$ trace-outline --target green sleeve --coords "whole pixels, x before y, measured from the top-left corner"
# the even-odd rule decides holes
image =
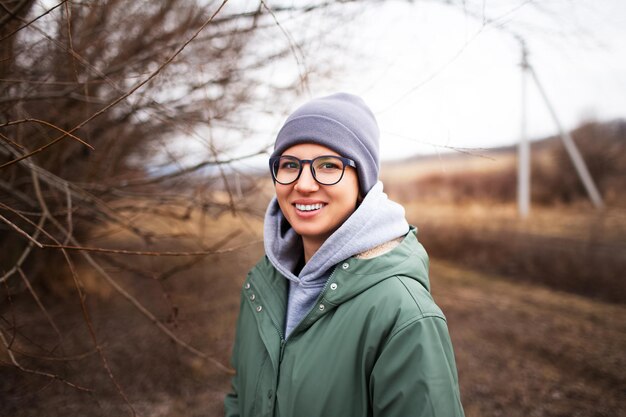
[[[240,417],[239,407],[239,403],[237,391],[237,374],[232,379],[232,390],[226,396],[224,401],[225,409],[225,417]]]
[[[225,412],[225,417],[239,417],[241,414],[239,406],[239,380],[237,371],[238,367],[238,350],[239,342],[240,322],[242,314],[241,307],[243,304],[243,298],[240,301],[240,309],[236,329],[235,341],[232,352],[231,361],[231,367],[235,370],[235,374],[231,380],[231,391],[227,393],[224,400]]]
[[[463,417],[464,413],[461,404],[457,373],[452,346],[445,320],[438,316],[429,316],[415,319],[404,325],[390,336],[372,370],[369,389],[374,416],[396,417]]]

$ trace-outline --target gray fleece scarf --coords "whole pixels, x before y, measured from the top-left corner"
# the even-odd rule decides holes
[[[271,201],[266,212],[264,224],[264,243],[266,255],[275,268],[290,281],[286,319],[285,335],[288,336],[311,309],[321,292],[335,265],[342,261],[407,233],[409,228],[403,207],[389,199],[383,191],[383,184],[379,182],[373,186],[354,213],[328,238],[305,265],[297,276],[294,273],[303,255],[303,247],[301,238],[289,224],[283,215],[275,196]]]

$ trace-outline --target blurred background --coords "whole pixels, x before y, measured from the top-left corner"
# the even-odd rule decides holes
[[[220,416],[231,373],[228,366],[241,285],[250,267],[263,255],[262,218],[274,190],[265,165],[276,134],[288,113],[311,98],[343,90],[361,95],[376,114],[381,130],[382,179],[391,198],[401,203],[430,255],[432,292],[446,315],[457,358],[463,403],[468,416],[617,416],[626,406],[626,79],[626,3],[620,0],[500,0],[279,1],[275,0],[119,1],[0,0],[0,416],[58,416],[65,415]]]

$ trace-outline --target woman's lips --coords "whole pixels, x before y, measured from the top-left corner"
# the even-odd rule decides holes
[[[297,209],[301,211],[307,211],[316,210],[321,208],[325,205],[323,203],[319,203],[305,204],[294,203],[294,204],[296,208]]]
[[[295,210],[297,215],[302,218],[310,218],[315,216],[328,204],[324,203],[319,202],[313,203],[308,204],[302,203],[294,203]]]

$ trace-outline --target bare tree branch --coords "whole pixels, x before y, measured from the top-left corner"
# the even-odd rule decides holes
[[[24,120],[11,121],[0,125],[0,128],[25,123],[32,122],[41,124],[63,132],[65,134],[62,136],[57,138],[51,142],[33,151],[19,157],[4,164],[0,165],[0,169],[4,168],[28,158],[45,150],[59,142],[63,139],[68,136],[86,146],[92,150],[96,150],[91,145],[85,142],[81,139],[71,133],[66,131],[59,127],[43,120],[33,119],[22,119]]]
[[[26,247],[22,254],[17,260],[11,269],[2,276],[0,278],[0,283],[2,283],[9,279],[13,274],[19,270],[24,262],[30,254],[35,244],[33,241],[29,241],[29,243]],[[32,238],[36,241],[42,229],[45,222],[45,216],[41,216],[39,223],[36,228],[33,234]],[[0,202],[0,206],[7,208],[9,207],[1,203]]]
[[[28,239],[30,242],[36,245],[40,248],[43,248],[43,245],[37,241],[34,237],[32,237],[27,233],[9,220],[4,217],[5,216],[0,215],[0,220],[1,220],[12,228],[21,235]]]
[[[2,329],[0,329],[0,337],[10,359],[12,364],[21,371],[27,373],[46,377],[52,379],[57,380],[71,387],[81,391],[88,392],[93,392],[93,390],[73,383],[61,377],[61,376],[50,373],[37,370],[29,369],[21,365],[17,360],[13,354],[12,350],[3,333]]]
[[[62,335],[58,327],[45,307],[42,302],[30,283],[30,282],[24,273],[21,268],[18,268],[18,272],[29,292],[44,315],[52,328],[53,328],[59,339],[59,341],[63,339]]]
[[[26,28],[38,20],[44,17],[53,11],[67,2],[69,0],[62,0],[60,3],[45,11],[45,12],[31,20],[25,23],[24,24],[8,34],[0,38],[0,42],[2,42],[9,38],[13,36],[22,29]],[[4,23],[0,20],[0,27]]]
[[[42,244],[44,248],[69,250],[73,251],[88,252],[105,253],[123,255],[148,256],[163,257],[173,256],[178,257],[215,255],[228,253],[237,251],[250,246],[258,244],[262,241],[259,240],[257,241],[252,241],[244,244],[229,248],[198,251],[139,251],[119,249],[112,249],[92,247],[58,245]],[[234,236],[239,233],[238,231],[233,233]]]
[[[288,41],[293,54],[293,56],[296,61],[298,68],[301,84],[302,86],[308,93],[310,96],[310,91],[306,77],[306,67],[305,58],[304,54],[298,45],[290,34],[280,23],[276,15],[273,11],[267,4],[264,0],[259,0],[264,9],[268,11],[283,34],[284,34]]]
[[[73,264],[66,251],[62,250],[65,259],[69,267],[74,281],[75,289],[77,290],[80,301],[84,319],[95,347],[99,354],[102,364],[110,379],[115,386],[118,392],[125,402],[131,411],[132,415],[135,416],[136,412],[125,393],[114,376],[107,359],[101,346],[98,341],[85,301],[85,297]],[[61,230],[69,236],[60,223],[57,222],[55,218],[51,216],[46,203],[42,195],[38,176],[35,171],[31,171],[36,195],[45,216]],[[48,237],[52,237],[47,232],[46,234]]]

